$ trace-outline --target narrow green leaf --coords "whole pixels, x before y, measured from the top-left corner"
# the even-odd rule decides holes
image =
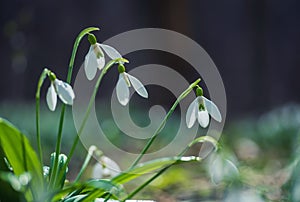
[[[41,164],[36,154],[25,135],[24,135],[16,128],[10,123],[4,119],[0,118],[0,145],[8,161],[12,167],[14,174],[18,176],[26,172],[30,173],[32,177],[31,184],[31,191],[33,195],[37,195],[42,193],[43,189],[43,177],[41,169]]]
[[[52,201],[58,201],[62,199],[64,200],[62,201],[91,201],[96,198],[98,198],[102,196],[107,193],[112,193],[114,197],[118,198],[123,197],[126,195],[124,188],[120,185],[104,179],[100,179],[98,180],[91,180],[87,182],[83,183],[77,183],[64,188],[64,189],[58,192],[53,196]]]
[[[118,198],[123,197],[126,195],[125,191],[122,186],[111,181],[103,179],[99,179],[101,180],[92,180],[85,184],[87,188],[83,189],[82,193],[89,192],[84,198],[79,201],[83,202],[86,202],[91,201],[102,196],[106,193],[109,193]]]
[[[52,192],[51,194],[53,195],[51,195],[47,198],[51,198],[51,201],[53,202],[60,201],[65,198],[69,197],[69,198],[73,196],[78,195],[84,187],[83,185],[79,184],[72,184],[74,185],[67,186],[64,188],[60,190],[59,190],[53,194]],[[76,192],[76,194],[72,195],[72,194]]]
[[[190,157],[174,157],[162,158],[154,160],[139,164],[131,169],[128,170],[118,175],[112,179],[113,184],[114,183],[123,184],[136,178],[148,173],[153,172],[159,169],[161,169],[172,164],[177,164],[187,162],[197,161],[201,161],[201,158],[193,156],[188,156]]]

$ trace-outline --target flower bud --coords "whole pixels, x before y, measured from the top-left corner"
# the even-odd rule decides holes
[[[66,178],[66,174],[68,170],[67,166],[65,170],[63,170],[63,168],[67,161],[67,156],[64,154],[59,154],[58,159],[58,172],[57,176],[63,176],[55,182],[55,187],[57,187],[62,188],[64,184]],[[54,151],[51,155],[50,160],[50,173],[51,175],[55,173],[51,173],[53,169],[55,160],[56,154]]]

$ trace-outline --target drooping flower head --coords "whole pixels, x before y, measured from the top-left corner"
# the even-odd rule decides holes
[[[92,178],[97,179],[114,177],[120,173],[121,171],[121,170],[118,164],[107,156],[101,156],[98,161],[93,167],[92,174]]]
[[[129,89],[132,85],[134,89],[141,97],[148,98],[148,93],[147,91],[141,82],[135,77],[125,72],[125,67],[123,64],[119,64],[118,69],[119,75],[119,79],[117,83],[116,90],[118,100],[124,107],[129,101]]]
[[[57,96],[59,97],[62,102],[68,105],[72,105],[75,97],[75,95],[71,86],[67,83],[60,80],[56,78],[56,75],[52,72],[51,71],[48,75],[49,79],[50,79],[51,83],[48,89],[46,97],[47,103],[50,110],[53,111],[55,110],[57,102]]]
[[[217,106],[210,100],[203,96],[203,91],[201,87],[197,86],[196,91],[196,99],[189,105],[186,116],[186,123],[188,128],[191,128],[197,120],[201,127],[205,128],[208,126],[209,122],[209,114],[214,119],[219,122],[223,121],[222,120],[221,114]]]
[[[111,58],[111,59],[115,59],[122,58],[121,54],[114,48],[110,46],[103,44],[97,43],[97,40],[94,34],[88,34],[88,39],[91,45],[89,50],[85,57],[84,66],[85,72],[88,79],[91,80],[94,78],[97,72],[97,69],[101,70],[105,65],[105,59],[103,51],[107,54],[107,56]]]

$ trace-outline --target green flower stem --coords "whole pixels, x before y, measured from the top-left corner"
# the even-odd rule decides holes
[[[177,163],[175,161],[174,163],[169,165],[162,169],[157,173],[133,191],[124,199],[121,201],[124,202],[129,199],[130,199],[134,196],[149,184],[166,171],[171,167]],[[183,157],[183,156],[194,144],[198,143],[209,142],[213,144],[216,150],[219,148],[218,142],[213,138],[209,136],[202,136],[198,138],[197,138],[190,143],[187,147],[182,150],[177,156],[179,158]],[[201,158],[200,160],[202,160]]]
[[[66,107],[64,103],[61,110],[59,125],[57,138],[56,147],[55,153],[56,152],[55,160],[54,164],[53,171],[50,176],[50,181],[49,186],[51,187],[55,185],[55,182],[57,178],[57,176],[58,170],[57,172],[58,166],[58,157],[60,153],[61,144],[62,136],[62,132],[63,128],[65,111]],[[74,63],[78,47],[80,42],[85,35],[92,31],[96,31],[100,29],[95,27],[89,27],[91,28],[87,28],[80,32],[76,39],[73,47],[72,54],[70,59],[68,71],[67,80],[68,83],[71,83],[72,74],[74,65]]]
[[[130,173],[130,169],[134,168],[139,162],[150,147],[164,126],[165,126],[166,122],[171,115],[173,113],[177,106],[183,98],[184,99],[193,89],[193,88],[197,86],[201,79],[198,79],[190,85],[176,100],[167,114],[160,125],[151,138],[147,143],[140,154],[139,155],[133,163],[128,170],[129,170]],[[175,163],[168,166],[164,168],[155,175],[145,182],[140,186],[136,189],[123,200],[122,199],[123,202],[132,197],[150,183],[164,172],[170,167],[175,164],[177,163],[175,161]],[[183,154],[186,150],[186,147],[181,153]]]
[[[174,111],[181,100],[185,98],[193,89],[200,81],[202,79],[198,79],[190,85],[177,99],[167,114],[158,128],[150,139],[145,146],[142,151],[133,163],[129,169],[130,169],[137,165],[144,155],[148,150],[163,128],[165,126],[166,122]]]
[[[93,93],[91,97],[86,111],[82,122],[79,128],[78,133],[73,142],[73,144],[67,158],[67,163],[66,163],[64,168],[62,169],[66,169],[66,167],[69,163],[74,153],[76,147],[78,143],[80,137],[82,133],[88,118],[91,110],[95,101],[96,96],[101,82],[104,76],[107,72],[114,64],[122,62],[128,62],[127,60],[123,58],[119,58],[119,59],[112,60],[108,62],[101,72],[100,76],[99,76],[95,86],[94,89]]]
[[[36,97],[36,134],[38,150],[39,158],[41,165],[43,168],[43,156],[41,143],[40,132],[40,91],[44,81],[47,75],[50,71],[46,68],[45,68],[40,76],[37,87],[36,95],[35,99]],[[42,172],[42,168],[41,169]]]
[[[125,199],[121,200],[121,202],[126,202],[126,200],[131,199],[133,197],[144,188],[158,177],[167,170],[173,165],[175,164],[176,163],[172,164],[162,169],[156,174],[149,179],[141,185],[128,195]]]
[[[74,44],[72,54],[70,59],[68,73],[67,78],[67,82],[70,83],[71,81],[73,69],[75,58],[79,44],[83,37],[87,34],[88,34],[93,31],[97,31],[100,29],[96,27],[90,27],[88,28],[87,28],[81,31],[76,39],[76,40]]]
[[[94,152],[98,150],[96,146],[93,145],[89,148],[88,153],[82,166],[79,172],[79,173],[74,181],[74,183],[77,183],[86,169],[88,164],[90,161],[91,157],[92,157]]]

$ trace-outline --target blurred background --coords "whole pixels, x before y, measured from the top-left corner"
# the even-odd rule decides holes
[[[283,2],[278,0],[263,0],[243,1],[233,0],[224,2],[212,1],[139,1],[91,1],[87,3],[83,1],[71,1],[57,2],[49,1],[37,2],[17,0],[13,1],[2,1],[0,8],[1,41],[0,52],[0,73],[2,77],[0,85],[0,101],[26,101],[33,100],[37,79],[43,67],[48,66],[62,78],[65,77],[73,42],[79,31],[88,26],[98,26],[102,30],[96,34],[101,42],[120,33],[134,29],[151,27],[169,29],[184,34],[199,43],[209,54],[218,68],[225,84],[228,102],[228,115],[229,119],[253,113],[259,113],[287,103],[300,101],[299,93],[300,87],[298,83],[299,67],[300,60],[298,55],[300,44],[299,8],[300,2],[296,0],[292,0]],[[79,51],[75,66],[76,72],[83,61],[85,51]],[[88,42],[84,40],[81,50],[87,50]]]
[[[275,0],[241,0],[220,1],[184,0],[145,1],[131,0],[123,1],[119,0],[77,1],[40,1],[13,0],[0,2],[0,115],[9,119],[28,132],[34,131],[34,114],[32,113],[35,93],[38,78],[43,68],[48,67],[59,75],[59,78],[65,78],[74,40],[81,29],[91,26],[100,27],[101,31],[96,33],[98,40],[103,41],[117,34],[134,29],[155,27],[172,30],[184,34],[199,43],[207,52],[216,64],[223,79],[227,96],[227,118],[225,126],[225,134],[235,141],[230,141],[225,137],[224,141],[241,162],[260,170],[254,176],[280,170],[291,163],[297,148],[296,141],[299,130],[300,112],[298,104],[300,100],[300,87],[299,83],[300,63],[299,53],[300,49],[300,1],[294,0],[285,1]],[[180,58],[151,51],[144,54],[131,55],[136,66],[151,63],[164,64],[175,68],[186,65]],[[83,40],[76,58],[74,72],[76,74],[89,47],[87,40]],[[284,183],[275,181],[276,191],[269,197],[275,200],[282,200],[283,191],[279,188]],[[44,130],[52,130],[51,123],[56,124],[56,119],[49,115],[46,119],[48,124],[44,124]],[[67,129],[67,134],[74,134],[73,126],[70,113]],[[160,197],[165,196],[169,199],[170,192],[167,188]],[[24,116],[28,116],[31,124],[24,122]],[[266,185],[258,181],[253,186],[258,184],[267,186],[273,182]],[[220,196],[214,192],[214,196]],[[160,201],[168,201],[164,198]]]

